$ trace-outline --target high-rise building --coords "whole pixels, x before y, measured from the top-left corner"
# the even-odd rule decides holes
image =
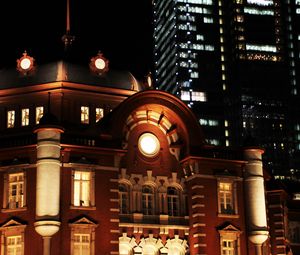
[[[299,171],[299,162],[297,162],[300,146],[300,118],[299,112],[300,74],[299,69],[300,61],[300,0],[238,0],[232,1],[210,0],[153,0],[154,20],[154,50],[155,64],[154,71],[155,86],[159,89],[165,90],[177,95],[197,114],[199,122],[202,126],[208,143],[223,146],[240,146],[243,138],[249,134],[257,138],[259,144],[266,149],[265,163],[272,173],[279,177],[288,175]]]

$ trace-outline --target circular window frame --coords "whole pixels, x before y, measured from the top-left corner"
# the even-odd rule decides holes
[[[141,134],[138,139],[138,148],[140,153],[144,156],[148,158],[152,158],[156,156],[157,156],[160,151],[161,145],[160,147],[160,142],[156,135],[153,135],[155,134],[148,132],[144,132],[146,133]],[[152,140],[156,146],[156,148],[154,148],[153,152],[147,152],[143,147],[142,140],[146,138],[148,138],[147,137],[152,139]]]

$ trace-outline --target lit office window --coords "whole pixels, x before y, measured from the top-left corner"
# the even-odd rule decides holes
[[[203,102],[207,101],[206,94],[205,92],[200,92],[192,91],[191,93],[192,101],[199,101]]]
[[[84,124],[89,124],[89,107],[85,106],[81,106],[81,123]]]
[[[44,107],[42,106],[38,106],[40,107],[36,107],[36,122],[35,120],[36,124],[39,124],[41,118],[43,117],[44,113]]]
[[[270,6],[274,4],[273,0],[247,0],[247,3],[250,4],[255,4],[261,6]]]
[[[188,91],[181,91],[181,100],[186,101],[190,101],[190,92]]]
[[[96,122],[97,122],[103,118],[104,116],[104,109],[102,108],[97,108],[95,109],[96,113]]]
[[[15,111],[13,110],[9,111],[7,111],[7,128],[13,128],[15,125]]]
[[[28,126],[29,124],[29,108],[24,108],[26,109],[22,109],[21,112],[21,119],[22,117],[21,121],[21,125],[24,126]]]

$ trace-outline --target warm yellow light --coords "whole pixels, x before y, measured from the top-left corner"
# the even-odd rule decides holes
[[[96,68],[101,70],[105,68],[106,64],[104,60],[102,58],[98,58],[95,60],[95,64]]]
[[[150,157],[154,156],[159,152],[160,146],[159,141],[156,136],[150,133],[145,133],[141,135],[138,142],[138,146],[142,154],[143,154]]]
[[[31,64],[31,62],[29,58],[23,58],[20,63],[21,68],[24,70],[26,70],[30,68]]]

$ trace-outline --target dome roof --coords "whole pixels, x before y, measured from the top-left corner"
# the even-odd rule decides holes
[[[130,72],[124,71],[109,70],[108,72],[101,75],[92,72],[90,69],[88,64],[85,66],[68,62],[63,60],[55,62],[47,64],[36,66],[34,71],[26,76],[15,69],[4,69],[0,70],[0,89],[14,88],[35,85],[54,82],[68,82],[91,85],[105,87],[117,88],[121,89],[138,91],[143,90],[143,84],[137,81],[133,75]]]

